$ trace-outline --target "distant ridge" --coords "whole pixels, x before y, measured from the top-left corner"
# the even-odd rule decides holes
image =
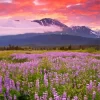
[[[30,45],[43,46],[57,46],[68,45],[72,44],[70,45],[100,45],[100,38],[89,38],[77,36],[70,35],[64,34],[63,35],[59,34],[52,33],[48,34],[43,34],[45,33],[41,34],[36,34],[32,33],[30,34],[26,33],[28,34],[15,35],[7,36],[0,36],[0,46],[8,46],[9,44],[22,46],[26,45]]]

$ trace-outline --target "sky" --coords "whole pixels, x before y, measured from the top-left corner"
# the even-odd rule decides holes
[[[93,29],[100,29],[100,0],[0,0],[0,22],[4,23],[3,22],[3,21],[11,19],[30,19],[30,20],[46,18],[51,18],[56,19],[69,26],[75,26],[79,25],[82,26],[84,25],[89,27]]]

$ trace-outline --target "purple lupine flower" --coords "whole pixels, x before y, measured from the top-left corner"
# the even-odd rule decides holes
[[[14,96],[14,100],[17,100],[17,98],[15,94]]]
[[[47,74],[45,72],[44,77],[44,83],[46,87],[48,87],[48,83]]]
[[[70,100],[70,97],[68,97],[67,100]]]
[[[15,85],[14,80],[10,80],[10,88],[15,89]]]
[[[4,92],[4,100],[7,100],[6,95]]]
[[[51,96],[49,99],[49,100],[53,100]]]
[[[2,76],[0,76],[0,93],[2,93]]]
[[[36,88],[39,89],[39,79],[37,79],[36,82]]]
[[[96,95],[96,91],[93,91],[92,98],[92,100],[95,100]]]
[[[57,94],[54,98],[54,100],[60,100],[60,96],[58,95]]]
[[[20,82],[18,80],[16,83],[16,88],[19,92],[20,90]]]
[[[47,100],[48,94],[49,93],[45,92],[43,94],[43,100]]]
[[[7,97],[10,98],[7,100],[13,100],[12,96]]]
[[[55,87],[54,89],[53,87],[52,90],[53,95],[55,95],[56,91]]]
[[[66,98],[61,98],[61,100],[66,100]]]
[[[57,72],[55,72],[55,78],[56,84],[59,84],[59,80]]]
[[[2,85],[0,83],[0,93],[2,93]]]
[[[34,95],[35,100],[39,100],[39,97],[37,93],[35,91],[35,97]]]
[[[87,90],[90,91],[93,89],[93,83],[91,79],[89,84],[87,84]]]
[[[85,94],[84,99],[84,100],[88,100],[87,96]]]
[[[67,96],[65,91],[62,96],[62,100],[66,100]]]
[[[78,100],[78,97],[76,96],[74,96],[74,100]]]
[[[4,81],[4,85],[5,87],[10,86],[10,78],[7,76],[6,76]]]
[[[0,76],[0,84],[2,84],[2,76]]]
[[[44,99],[41,95],[39,99],[40,100],[44,100]]]
[[[6,93],[9,94],[10,88],[9,86],[6,86]]]
[[[100,92],[100,83],[99,81],[97,88],[98,92]]]

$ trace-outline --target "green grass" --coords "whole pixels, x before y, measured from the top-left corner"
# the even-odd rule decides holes
[[[0,58],[3,57],[4,58],[8,57],[12,54],[17,53],[17,54],[24,53],[28,54],[37,53],[37,54],[40,53],[48,52],[45,50],[33,50],[29,51],[25,50],[27,51],[21,50],[8,50],[10,51],[4,50],[6,51],[0,51]]]
[[[90,53],[100,53],[100,50],[88,49],[84,49],[86,50],[68,50],[64,51],[60,50],[29,50],[31,51],[25,50],[10,50],[0,51],[0,58],[3,57],[7,57],[11,55],[11,54],[18,53],[16,54],[20,53],[33,54],[34,53],[38,54],[39,53],[52,52],[52,51],[57,52],[67,52],[65,51],[70,52],[86,52],[90,51]]]
[[[11,61],[13,60],[11,58],[10,55],[15,53],[19,54],[23,53],[24,54],[39,54],[49,52],[83,52],[87,53],[85,52],[92,53],[98,53],[99,55],[100,51],[100,50],[95,50],[92,48],[88,48],[90,49],[80,50],[68,50],[64,51],[60,50],[29,50],[31,51],[27,50],[10,50],[0,51],[0,62],[2,60],[6,60],[7,61],[16,63],[17,62],[23,62],[27,60],[18,61],[16,60]],[[96,57],[96,59],[100,59],[100,57]]]

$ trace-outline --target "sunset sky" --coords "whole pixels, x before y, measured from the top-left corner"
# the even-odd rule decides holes
[[[69,26],[74,25],[83,25],[88,26],[94,29],[100,29],[100,0],[0,0],[0,21],[2,21],[6,19],[12,18],[19,19],[35,19],[50,18],[57,19],[62,22]]]

